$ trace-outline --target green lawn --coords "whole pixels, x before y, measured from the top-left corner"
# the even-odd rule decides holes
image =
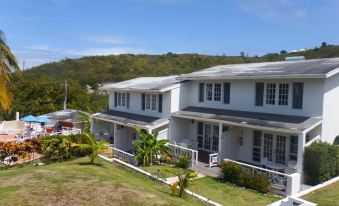
[[[158,168],[159,170],[159,177],[162,178],[166,178],[176,176],[176,171],[179,169],[174,167],[165,165],[151,165],[153,166],[145,167],[140,167],[141,169],[150,173],[156,176],[158,175]],[[186,171],[190,171],[194,172],[192,170],[186,169]],[[174,170],[174,174],[173,172]]]
[[[51,205],[82,205],[86,206],[101,205],[130,205],[134,206],[143,205],[204,205],[203,203],[188,195],[181,199],[177,197],[172,197],[170,188],[155,182],[146,177],[124,167],[116,164],[112,164],[100,159],[96,161],[100,164],[94,165],[88,165],[88,158],[80,158],[80,159],[34,167],[35,166],[27,166],[20,168],[14,168],[0,172],[0,205],[13,205],[18,206],[23,205],[28,206]]]
[[[337,181],[337,182],[326,187],[318,190],[303,197],[302,198],[309,201],[316,203],[320,206],[339,206],[339,181]]]
[[[204,177],[199,179],[193,180],[190,188],[192,191],[205,196],[210,199],[226,206],[263,206],[276,201],[281,198],[269,195],[265,195],[252,191],[243,188],[235,187],[229,184],[220,182],[210,177]]]

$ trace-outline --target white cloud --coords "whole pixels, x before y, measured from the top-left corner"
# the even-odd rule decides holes
[[[83,37],[84,40],[95,43],[104,44],[126,44],[128,41],[124,38],[119,37],[115,36],[105,35],[103,36],[87,36]]]
[[[302,1],[298,0],[258,0],[254,1],[250,0],[238,0],[238,4],[243,11],[254,15],[266,20],[283,21],[292,21],[299,20],[305,18],[308,14],[307,9]]]

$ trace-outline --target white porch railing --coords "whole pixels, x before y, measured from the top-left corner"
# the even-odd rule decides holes
[[[321,136],[320,138],[320,135],[317,135],[317,136],[310,140],[305,144],[305,148],[306,147],[310,145],[314,142],[320,140]]]
[[[250,172],[254,175],[263,175],[267,176],[268,179],[271,184],[272,189],[274,189],[276,193],[280,194],[281,195],[290,195],[294,194],[298,192],[300,188],[300,175],[299,173],[287,174],[259,167],[236,161],[228,159],[224,159],[224,161],[228,161],[236,163],[242,166],[243,169]]]
[[[219,153],[212,153],[214,154],[209,154],[209,166],[210,168],[214,166],[217,166],[219,162]]]
[[[191,149],[187,148],[177,145],[171,144],[169,142],[168,146],[170,150],[170,151],[173,155],[177,157],[181,156],[185,156],[190,158],[191,160],[191,165],[192,167],[197,164],[198,164],[198,151],[196,150]]]
[[[133,165],[138,166],[138,162],[139,161],[135,160],[135,155],[129,153],[119,149],[115,148],[111,146],[110,149],[112,149],[113,153],[113,156],[116,158]]]
[[[81,129],[73,128],[75,129],[63,129],[61,132],[62,135],[68,135],[77,134],[81,134]]]

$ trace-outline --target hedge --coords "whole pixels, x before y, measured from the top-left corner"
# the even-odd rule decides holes
[[[309,146],[305,148],[304,157],[304,168],[305,180],[307,184],[314,185],[318,184],[330,179],[335,176],[339,175],[339,146],[331,145],[327,143],[319,142],[321,143],[314,143]]]
[[[244,170],[240,165],[233,162],[225,162],[221,165],[222,169],[222,175],[223,175],[222,179],[224,182],[228,182],[236,185],[242,187],[255,190],[262,193],[268,193],[270,190],[270,183],[266,175],[254,175],[250,172]]]

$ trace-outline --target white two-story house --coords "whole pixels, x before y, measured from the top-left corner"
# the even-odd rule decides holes
[[[332,143],[339,134],[339,127],[337,121],[339,114],[339,58],[325,59],[263,63],[223,65],[188,74],[180,75],[177,79],[187,82],[181,86],[179,98],[180,110],[173,113],[170,122],[170,143],[198,151],[199,162],[211,163],[211,161],[227,159],[250,165],[261,167],[288,174],[297,173],[302,175],[303,150],[306,146],[317,139]],[[300,188],[295,188],[287,194],[295,193]]]
[[[175,78],[178,76],[168,76],[166,77],[143,77],[112,84],[107,86],[106,89],[109,93],[109,110],[102,113],[96,113],[91,116],[92,123],[91,126],[91,130],[95,135],[97,139],[104,139],[110,142],[116,149],[131,153],[133,153],[134,147],[132,142],[138,138],[134,127],[139,127],[150,133],[159,132],[158,138],[161,139],[168,138],[169,119],[172,112],[179,110],[179,100],[180,82]]]

